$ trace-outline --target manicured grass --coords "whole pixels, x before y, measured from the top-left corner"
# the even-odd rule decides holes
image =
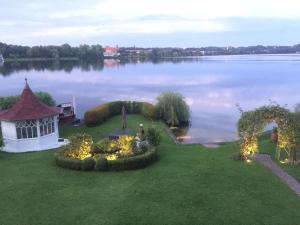
[[[140,170],[119,172],[93,172],[73,171],[57,167],[54,163],[53,154],[55,150],[35,153],[17,154],[0,153],[0,213],[0,225],[73,224],[160,224],[164,225],[171,224],[244,224],[272,224],[295,225],[300,223],[300,199],[291,190],[266,168],[254,161],[250,163],[234,161],[230,158],[238,149],[238,143],[227,144],[217,149],[208,149],[199,145],[191,145],[187,146],[175,145],[166,133],[159,122],[152,123],[163,131],[163,140],[158,149],[159,161],[148,167]],[[101,126],[93,128],[63,128],[60,133],[65,136],[75,132],[85,132],[91,134],[94,138],[99,139],[105,136],[115,127],[120,127],[121,122],[120,117],[114,117]],[[140,116],[128,115],[128,121],[129,127],[137,129],[141,121],[147,127],[151,122]]]
[[[276,144],[270,142],[270,134],[265,134],[260,137],[259,148],[259,152],[262,153],[269,154],[272,158],[274,162],[275,162],[287,172],[300,182],[300,164],[299,164],[295,166],[291,166],[287,164],[281,164],[275,157],[276,148]],[[281,154],[281,159],[283,159],[288,158],[288,154],[284,151],[282,151]],[[299,152],[298,150],[297,159],[299,159]]]

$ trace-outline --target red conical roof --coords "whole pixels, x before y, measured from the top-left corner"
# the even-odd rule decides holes
[[[21,96],[21,97],[16,103],[14,106],[7,110],[0,112],[0,120],[14,121],[21,120],[33,120],[58,115],[60,111],[60,109],[56,107],[51,107],[45,104],[38,99],[34,94],[26,81],[26,84]]]

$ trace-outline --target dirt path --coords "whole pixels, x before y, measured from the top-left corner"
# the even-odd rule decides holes
[[[275,163],[274,163],[269,155],[265,154],[255,154],[254,158],[265,166],[267,167],[283,181],[300,197],[300,184],[296,179],[291,176],[281,168]]]

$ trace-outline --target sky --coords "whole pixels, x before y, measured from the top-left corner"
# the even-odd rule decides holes
[[[68,43],[74,46],[82,44],[93,44],[127,46],[154,47],[187,47],[220,46],[278,45],[292,45],[300,43],[300,0],[294,0],[157,0],[48,0],[0,0],[0,42],[23,45],[57,45]]]

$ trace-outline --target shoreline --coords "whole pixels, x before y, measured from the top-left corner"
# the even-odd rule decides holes
[[[7,58],[6,57],[5,62],[14,62],[23,61],[21,62],[30,61],[66,61],[68,60],[73,61],[77,61],[80,59],[76,57],[63,57],[61,58]]]

